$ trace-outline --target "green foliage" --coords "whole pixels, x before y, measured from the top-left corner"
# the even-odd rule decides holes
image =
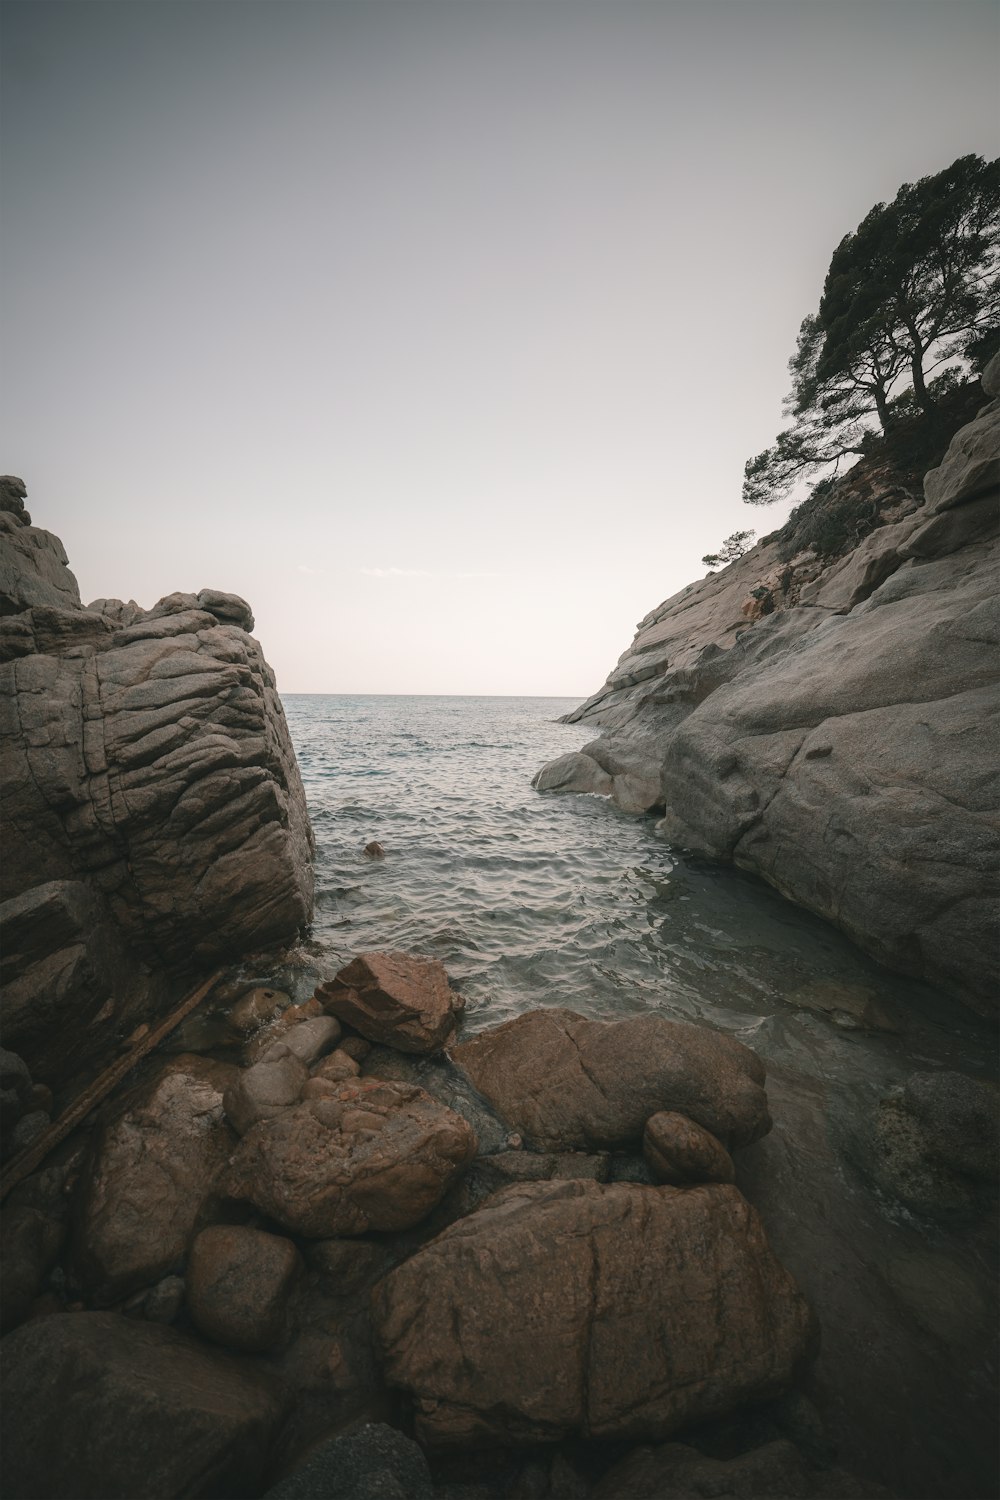
[[[1000,341],[1000,164],[969,155],[936,174],[902,186],[891,204],[878,204],[834,252],[817,313],[804,318],[789,366],[792,383],[785,410],[794,420],[769,448],[745,464],[744,500],[764,505],[784,496],[801,476],[874,451],[876,434],[890,435],[918,415],[932,432],[941,428],[942,400],[968,370],[981,371]]]
[[[716,554],[707,554],[702,559],[703,564],[711,568],[721,567],[739,559],[750,549],[755,532],[753,529],[734,532],[725,540]]]

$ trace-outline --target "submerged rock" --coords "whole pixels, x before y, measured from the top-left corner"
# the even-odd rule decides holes
[[[1000,1095],[993,1084],[950,1071],[915,1073],[882,1100],[876,1110],[870,1139],[861,1143],[865,1166],[884,1189],[914,1210],[934,1216],[971,1213],[985,1206],[997,1190],[997,1175],[1000,1164]]]
[[[328,1011],[372,1041],[385,1043],[402,1052],[424,1054],[439,1051],[453,1034],[465,1000],[450,989],[445,969],[439,961],[405,953],[366,953],[358,956],[315,993]]]
[[[250,1128],[233,1156],[226,1180],[231,1195],[247,1200],[290,1231],[315,1239],[360,1234],[370,1230],[401,1230],[417,1223],[438,1203],[451,1183],[475,1154],[476,1138],[466,1122],[417,1088],[375,1080],[358,1080],[341,1083],[331,1095],[306,1101]]]
[[[513,1185],[446,1231],[387,1276],[374,1292],[375,1317],[389,1381],[412,1395],[416,1435],[431,1446],[469,1446],[558,1440],[570,1434],[603,1439],[661,1438],[690,1422],[780,1393],[809,1347],[812,1325],[807,1305],[768,1247],[760,1221],[735,1188],[722,1184],[680,1190],[568,1181]]]
[[[283,1406],[277,1387],[244,1364],[206,1349],[171,1329],[105,1312],[53,1316],[24,1326],[4,1341],[1,1413],[5,1492],[17,1500],[44,1500],[72,1496],[76,1500],[211,1500],[215,1497],[258,1494],[268,1446]]]
[[[648,1117],[664,1109],[682,1112],[732,1148],[750,1143],[771,1128],[764,1084],[765,1067],[752,1051],[719,1032],[650,1014],[614,1022],[590,1021],[566,1009],[556,1008],[524,1014],[451,1049],[451,1056],[503,1118],[539,1152],[637,1145]]]

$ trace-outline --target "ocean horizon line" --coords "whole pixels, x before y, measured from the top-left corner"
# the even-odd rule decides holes
[[[279,697],[303,697],[310,696],[366,698],[442,698],[485,699],[565,699],[582,702],[586,701],[587,694],[546,693],[433,693],[423,692],[401,693],[382,693],[309,690],[279,690]]]

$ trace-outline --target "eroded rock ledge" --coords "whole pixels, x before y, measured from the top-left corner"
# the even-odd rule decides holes
[[[55,1088],[165,1002],[165,977],[293,937],[312,913],[312,839],[303,792],[273,674],[251,634],[254,618],[244,599],[214,590],[169,595],[149,610],[118,600],[99,599],[85,608],[59,538],[30,524],[22,481],[8,477],[0,480],[0,769],[4,787],[2,900],[5,1045],[24,1056],[35,1078]]]
[[[1000,740],[1000,543],[1000,360],[997,356],[982,377],[989,403],[954,438],[940,467],[926,476],[923,501],[894,490],[881,510],[882,525],[829,567],[809,551],[783,563],[776,543],[761,543],[736,563],[683,590],[647,616],[602,690],[569,717],[601,726],[602,738],[545,766],[534,779],[537,789],[609,794],[628,812],[660,811],[659,833],[674,845],[733,862],[762,876],[789,898],[831,920],[877,959],[898,970],[937,983],[985,1014],[996,1006],[996,916],[1000,862],[1000,793],[997,751]]]

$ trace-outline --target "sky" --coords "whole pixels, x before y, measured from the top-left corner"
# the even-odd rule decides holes
[[[605,0],[327,0],[76,0],[3,4],[0,185],[3,364],[0,469],[25,479],[33,521],[63,538],[85,602],[219,588],[245,596],[282,692],[589,695],[599,687],[648,610],[706,571],[700,560],[735,529],[774,530],[790,503],[754,510],[741,504],[742,465],[774,440],[800,320],[816,308],[832,250],[877,202],[966,153],[998,155],[1000,12],[992,0]]]

